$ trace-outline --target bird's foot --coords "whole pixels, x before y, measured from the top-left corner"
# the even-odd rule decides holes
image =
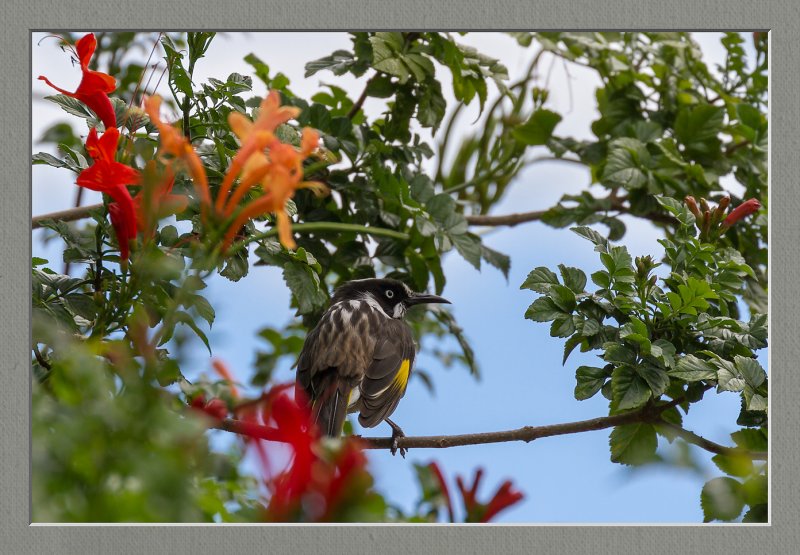
[[[392,443],[390,451],[393,456],[399,451],[402,457],[404,458],[407,451],[406,447],[399,447],[398,442],[399,439],[405,437],[403,430],[395,423],[386,417],[385,421],[391,426],[392,430]]]

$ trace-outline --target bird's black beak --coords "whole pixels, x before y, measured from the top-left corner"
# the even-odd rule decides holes
[[[405,301],[406,305],[411,306],[422,304],[430,304],[434,303],[451,304],[450,301],[442,297],[436,295],[426,294],[414,294]]]

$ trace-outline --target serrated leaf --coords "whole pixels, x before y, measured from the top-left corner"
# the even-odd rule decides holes
[[[735,365],[737,369],[748,384],[755,389],[762,385],[766,379],[766,373],[756,359],[736,355],[734,358]]]
[[[741,513],[744,507],[742,484],[733,478],[719,477],[706,482],[702,489],[701,496],[701,506],[703,510],[705,523],[715,520],[731,521],[737,518]]]
[[[548,295],[552,298],[556,305],[565,313],[570,313],[576,308],[576,298],[574,293],[569,288],[559,284],[560,285],[553,285]]]
[[[468,233],[463,234],[449,235],[457,251],[461,254],[463,258],[478,270],[480,270],[481,264],[481,246],[480,239],[473,235]]]
[[[609,441],[611,452],[611,458],[612,462],[630,465],[640,465],[654,460],[658,442],[655,429],[651,424],[643,423],[634,423],[615,427],[611,432]]]
[[[651,391],[646,381],[632,368],[628,366],[622,366],[615,369],[612,374],[612,385],[613,399],[617,409],[621,411],[636,408],[642,406],[651,396]]]
[[[529,289],[543,294],[549,292],[553,285],[558,285],[559,283],[558,276],[546,267],[538,267],[529,273],[526,279],[519,288],[522,289]]]
[[[288,262],[283,266],[284,270],[283,273],[284,279],[289,287],[297,304],[299,314],[308,314],[321,307],[327,302],[327,297],[321,289],[319,277],[312,268],[305,264],[293,262]]]
[[[575,387],[574,393],[576,400],[585,400],[594,396],[603,386],[608,376],[608,372],[602,368],[584,366],[580,366],[576,371],[576,379],[577,383]]]
[[[481,255],[482,259],[492,266],[498,269],[503,273],[504,277],[508,280],[511,262],[510,256],[494,250],[482,244],[481,245]]]
[[[550,334],[553,337],[568,337],[574,333],[576,329],[572,316],[562,314],[555,319],[551,325]]]
[[[647,383],[655,399],[664,393],[669,385],[669,377],[663,369],[647,364],[636,366],[637,372]]]
[[[732,439],[738,447],[753,451],[766,451],[768,448],[768,439],[763,429],[746,428],[730,434]]]
[[[569,229],[578,235],[590,241],[596,245],[595,250],[599,252],[607,252],[609,245],[608,240],[598,232],[586,226],[577,226]]]
[[[546,322],[554,320],[560,316],[564,315],[564,313],[555,303],[551,298],[545,296],[537,299],[530,305],[525,314],[525,318],[528,319],[539,322]]]
[[[686,355],[677,362],[676,367],[668,371],[669,376],[688,382],[693,382],[703,380],[713,380],[717,379],[717,371],[715,367],[709,363],[693,355]]]
[[[564,285],[577,294],[583,293],[587,282],[586,274],[582,270],[575,268],[566,266],[562,264],[558,265],[563,281]]]

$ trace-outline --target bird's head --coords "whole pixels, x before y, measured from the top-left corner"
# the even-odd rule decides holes
[[[363,300],[380,309],[388,316],[394,318],[402,318],[409,307],[420,304],[437,303],[451,303],[448,300],[436,295],[415,292],[402,282],[397,280],[385,278],[370,278],[368,279],[354,280],[341,285],[335,290],[332,303],[354,300]]]

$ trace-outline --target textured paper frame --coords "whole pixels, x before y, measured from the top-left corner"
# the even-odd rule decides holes
[[[800,466],[798,435],[800,376],[792,363],[800,358],[795,324],[800,311],[796,266],[800,248],[800,197],[796,183],[800,174],[798,130],[800,126],[799,12],[795,0],[760,2],[708,0],[702,3],[685,0],[611,0],[600,3],[589,0],[564,0],[558,4],[518,0],[465,0],[457,4],[406,0],[391,3],[342,0],[332,3],[304,0],[246,0],[234,4],[191,1],[168,3],[155,0],[84,4],[51,0],[6,0],[6,24],[2,38],[5,59],[0,108],[5,133],[0,137],[6,176],[0,208],[0,276],[2,337],[0,363],[3,374],[0,415],[3,444],[0,453],[0,502],[3,551],[10,553],[277,553],[384,553],[416,551],[442,553],[679,553],[683,555],[725,552],[793,553],[800,539],[800,514],[796,471]],[[715,525],[685,526],[501,526],[407,525],[240,526],[30,526],[29,414],[30,212],[31,152],[30,31],[51,28],[126,30],[130,28],[244,30],[461,29],[465,30],[592,29],[770,30],[771,46],[771,187],[770,204],[771,262],[771,304],[770,363],[771,391],[771,526]]]

